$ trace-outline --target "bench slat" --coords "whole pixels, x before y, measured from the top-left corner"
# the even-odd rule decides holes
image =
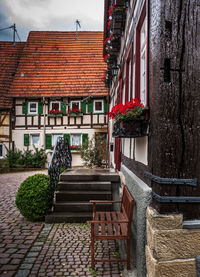
[[[118,223],[114,223],[114,234],[118,236],[120,235],[120,225]],[[114,222],[115,221],[119,218],[117,218],[117,213],[115,212],[111,212]]]
[[[107,224],[108,228],[108,235],[113,235],[113,232],[112,223],[109,223]],[[108,221],[112,220],[110,212],[106,212],[106,218]]]
[[[125,223],[120,223],[121,230],[121,234],[122,236],[126,236],[127,234],[127,224]],[[118,212],[118,216],[119,220],[124,220],[125,219],[122,213],[120,212]]]

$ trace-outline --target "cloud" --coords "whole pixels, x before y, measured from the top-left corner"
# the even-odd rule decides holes
[[[103,30],[103,0],[33,0],[35,1],[27,0],[0,0],[0,8],[2,20],[0,18],[0,27],[6,27],[12,25],[15,21],[17,28],[18,32],[22,40],[26,40],[29,31],[34,30],[70,31],[75,31],[75,22],[78,18],[81,22],[81,30],[84,31],[88,30],[91,31]],[[5,32],[2,37],[7,38],[11,30]],[[1,33],[0,38],[1,40]]]

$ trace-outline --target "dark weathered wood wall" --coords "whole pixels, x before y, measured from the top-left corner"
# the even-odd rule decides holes
[[[149,167],[152,173],[160,177],[173,178],[198,178],[198,188],[159,185],[152,182],[152,189],[157,193],[165,196],[169,195],[174,196],[200,196],[200,92],[200,0],[149,0],[149,15],[150,20],[149,27],[149,81],[150,125],[149,150]],[[160,212],[177,211],[184,213],[185,218],[200,218],[200,204],[174,204],[160,205],[155,202],[154,205]]]

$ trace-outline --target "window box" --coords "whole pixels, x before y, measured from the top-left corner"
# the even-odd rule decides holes
[[[62,113],[54,114],[52,113],[51,115],[51,113],[46,116],[51,117],[62,117],[64,115]]]
[[[78,117],[83,116],[83,113],[79,112],[74,113],[76,112],[71,112],[67,115],[73,117]]]
[[[114,125],[112,136],[113,134],[113,137],[124,138],[134,138],[143,137],[148,135],[147,130],[148,125],[148,121],[143,119],[119,119]]]

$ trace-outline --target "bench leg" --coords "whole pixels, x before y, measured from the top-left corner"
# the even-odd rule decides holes
[[[94,238],[91,238],[91,266],[93,270],[95,267],[95,253],[94,246],[95,248]]]
[[[130,270],[130,239],[127,239],[127,270]]]

